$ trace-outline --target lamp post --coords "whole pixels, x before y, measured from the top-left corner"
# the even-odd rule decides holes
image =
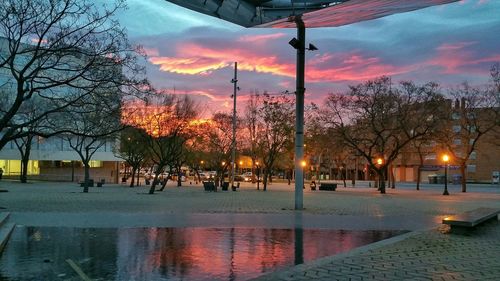
[[[385,192],[385,186],[384,187],[381,185],[385,185],[384,181],[383,178],[383,171],[380,170],[384,162],[383,158],[379,158],[381,157],[377,158],[376,162],[379,169],[379,173],[378,178],[379,178],[378,183],[378,189],[381,190],[384,188],[384,194]]]
[[[447,181],[448,183],[447,174],[448,168],[449,156],[446,154],[445,153],[442,157],[442,159],[445,164],[445,182],[443,195],[449,195],[449,193],[447,187]]]
[[[257,172],[256,170],[257,178],[257,190],[261,189],[260,188],[259,183],[260,185],[260,170],[259,163],[258,161],[254,164],[256,164]]]

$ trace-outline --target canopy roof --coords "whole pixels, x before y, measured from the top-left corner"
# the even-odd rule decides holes
[[[450,3],[459,0],[339,0],[335,1],[331,0],[165,0],[192,10],[215,17],[246,27],[295,28],[294,17],[301,15],[306,27],[335,27],[378,18],[394,14],[412,11],[432,6]]]

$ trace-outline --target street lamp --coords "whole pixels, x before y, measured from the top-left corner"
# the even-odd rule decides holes
[[[447,177],[448,163],[450,158],[449,157],[447,154],[444,154],[442,157],[442,159],[445,164],[445,186],[444,190],[443,195],[449,195],[449,193],[447,187],[447,181],[448,183]]]
[[[257,190],[259,190],[260,186],[259,187],[260,181],[260,170],[259,163],[258,161],[255,163],[257,168],[256,174],[257,172]]]
[[[377,158],[376,162],[379,168],[379,171],[378,190],[383,190],[382,187],[382,185],[385,185],[385,183],[381,174],[383,174],[383,171],[380,171],[380,169],[382,165],[384,162],[383,158],[379,158],[381,157]]]

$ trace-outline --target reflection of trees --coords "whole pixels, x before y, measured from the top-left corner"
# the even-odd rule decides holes
[[[307,262],[317,258],[338,253],[391,236],[392,232],[368,231],[315,230],[228,228],[212,229],[204,228],[155,228],[121,229],[117,231],[113,229],[38,228],[20,228],[15,231],[0,261],[0,279],[4,276],[22,280],[54,280],[58,274],[65,273],[69,278],[77,276],[64,260],[70,258],[75,261],[90,278],[105,280],[155,280],[174,279],[197,280],[246,280],[267,272],[292,265],[299,260]],[[48,258],[48,263],[41,262]]]
[[[55,280],[58,274],[65,274],[69,276],[76,276],[75,272],[66,264],[66,259],[70,258],[81,267],[88,276],[93,279],[102,278],[109,281],[116,271],[115,262],[116,252],[114,242],[116,241],[115,230],[111,229],[101,229],[97,231],[93,229],[68,228],[17,227],[9,240],[9,244],[5,249],[0,262],[0,280],[4,280],[2,275],[15,277],[15,280]]]

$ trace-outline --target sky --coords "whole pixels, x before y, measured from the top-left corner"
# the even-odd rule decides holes
[[[314,44],[320,50],[306,53],[306,103],[313,102],[321,104],[329,93],[347,92],[348,86],[385,75],[391,76],[393,81],[412,80],[418,83],[438,82],[444,91],[465,81],[479,85],[487,83],[489,70],[493,64],[500,61],[500,0],[464,0],[459,2],[335,28],[319,28],[307,29],[306,41]],[[182,8],[163,0],[127,0],[128,9],[119,13],[118,18],[127,31],[132,43],[142,45],[147,53],[147,74],[154,86],[178,94],[188,94],[201,104],[205,115],[218,111],[228,111],[232,109],[232,93],[233,63],[238,61],[239,75],[238,109],[242,107],[249,95],[255,92],[265,92],[276,93],[295,90],[295,51],[287,42],[296,35],[296,29],[245,28]]]

